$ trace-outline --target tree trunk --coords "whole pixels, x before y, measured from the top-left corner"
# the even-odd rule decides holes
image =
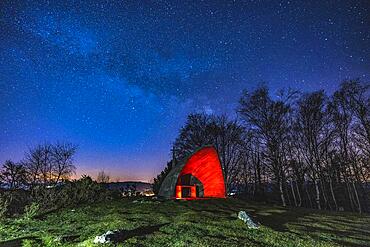
[[[281,178],[279,181],[279,186],[280,194],[283,206],[286,207],[285,196],[284,198],[283,183]]]
[[[320,199],[320,194],[319,185],[317,179],[314,180],[316,194],[316,198],[315,198],[317,206],[318,209],[321,210]]]
[[[293,185],[293,179],[291,182],[291,189],[292,193],[295,206],[296,208],[297,206],[297,202],[295,193]]]
[[[332,210],[330,203],[328,201],[326,194],[326,189],[323,182],[322,181],[324,180],[320,179],[320,182],[322,190],[322,194],[324,199],[325,204],[325,208],[326,210],[329,205],[329,209]]]
[[[335,210],[338,211],[338,207],[336,199],[333,188],[332,184],[332,180],[330,177],[329,180],[330,189],[333,201],[335,206]]]
[[[348,186],[348,181],[344,182],[346,183],[346,186],[349,198],[351,209],[352,211],[356,211],[354,209],[354,204],[352,196],[349,185]]]
[[[308,191],[308,189],[306,186],[306,192],[310,205],[312,209],[313,207],[313,206],[311,198]]]
[[[298,207],[301,207],[302,203],[302,200],[299,187],[297,182],[295,183],[298,197],[299,204],[298,202]]]
[[[261,170],[259,156],[256,164],[257,178],[257,189],[258,197],[261,197],[262,191],[261,173]]]
[[[257,173],[257,169],[254,169],[254,181],[253,196],[255,200],[259,193],[258,192],[258,187],[257,183],[258,185]],[[257,193],[257,196],[256,195]]]
[[[360,213],[361,215],[362,211],[361,206],[358,194],[357,189],[355,185],[355,183],[356,182],[352,181],[352,184],[356,198],[358,207],[359,214]]]

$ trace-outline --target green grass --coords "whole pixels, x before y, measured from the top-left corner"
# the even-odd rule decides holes
[[[35,220],[8,220],[0,225],[0,246],[16,246],[22,244],[26,246],[99,246],[92,243],[95,236],[114,229],[127,230],[125,240],[118,246],[283,246],[287,247],[312,246],[370,246],[370,215],[363,215],[348,213],[338,213],[301,209],[292,209],[231,199],[223,200],[177,201],[133,203],[132,200],[121,200],[60,210]],[[260,229],[249,230],[243,222],[236,217],[239,210],[245,210],[256,220],[261,223]]]

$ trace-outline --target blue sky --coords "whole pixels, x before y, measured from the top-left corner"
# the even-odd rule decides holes
[[[127,180],[149,180],[159,172],[170,158],[170,147],[186,117],[190,112],[225,113],[232,117],[242,90],[254,88],[261,82],[266,82],[274,93],[277,89],[290,87],[304,91],[324,89],[330,94],[345,78],[359,78],[368,82],[370,73],[369,58],[370,51],[369,12],[367,1],[322,1],[315,3],[300,1],[62,1],[15,1],[5,0],[0,4],[0,163],[7,159],[20,160],[27,149],[39,143],[61,141],[72,142],[80,146],[75,160],[78,174],[87,173],[93,175],[104,168],[114,179]]]

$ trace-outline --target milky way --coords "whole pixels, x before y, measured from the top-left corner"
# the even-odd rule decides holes
[[[261,82],[266,82],[273,92],[285,86],[305,91],[324,89],[330,94],[345,78],[358,78],[368,82],[370,74],[370,32],[369,1],[157,1],[0,1],[0,163],[7,159],[20,160],[27,149],[39,143],[59,141],[73,142],[79,146],[76,162],[78,174],[87,173],[95,175],[97,171],[104,169],[115,179],[149,180],[160,171],[170,156],[170,146],[189,112],[200,112],[233,115],[242,90],[254,88]]]

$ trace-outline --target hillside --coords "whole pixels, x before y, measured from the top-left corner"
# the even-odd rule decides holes
[[[370,216],[342,212],[336,213],[303,209],[284,208],[277,206],[246,202],[234,199],[189,201],[170,201],[160,202],[147,199],[142,201],[124,199],[120,200],[72,208],[64,209],[28,222],[13,220],[9,220],[0,226],[0,246],[19,246],[23,242],[24,246],[99,246],[92,243],[95,237],[108,231],[117,229],[122,230],[118,246],[264,246],[351,246],[355,247],[366,246],[370,244]],[[236,215],[239,210],[246,210],[257,221],[261,223],[260,229],[249,230],[241,220],[237,219]]]
[[[152,190],[152,184],[144,182],[128,181],[124,181],[126,182],[111,182],[107,184],[106,185],[107,188],[112,189],[128,190],[133,189],[138,192],[142,192],[150,190]]]

